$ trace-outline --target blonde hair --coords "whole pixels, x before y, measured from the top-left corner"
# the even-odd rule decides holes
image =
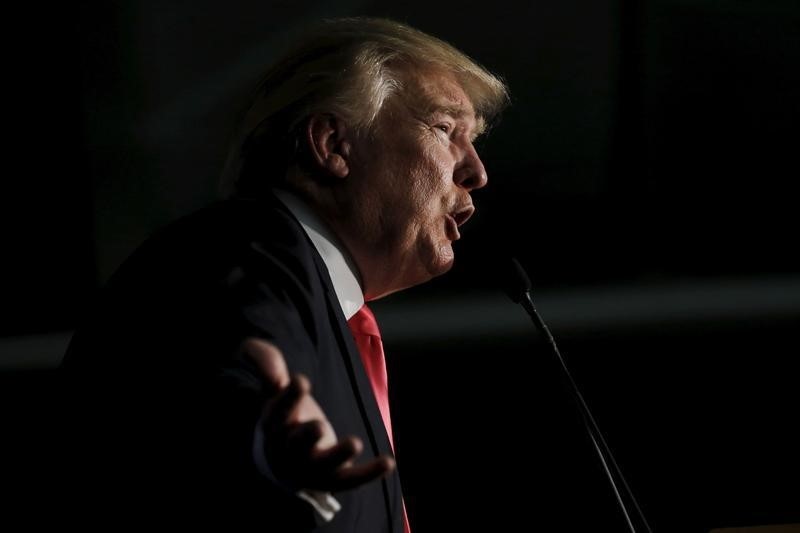
[[[257,195],[283,178],[286,170],[294,161],[299,148],[298,131],[307,118],[316,113],[334,113],[339,115],[358,133],[367,133],[390,95],[402,93],[403,87],[399,80],[400,68],[430,66],[444,69],[454,75],[471,101],[479,118],[489,123],[508,102],[507,88],[503,82],[467,56],[446,42],[403,24],[385,19],[363,18],[346,18],[326,21],[309,33],[300,45],[271,68],[258,84],[254,97],[242,120],[223,175],[222,189],[226,194]]]

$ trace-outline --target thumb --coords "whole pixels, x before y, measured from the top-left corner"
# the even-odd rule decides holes
[[[261,376],[266,382],[266,391],[267,396],[272,396],[284,389],[290,384],[290,378],[287,366],[281,351],[273,343],[258,338],[250,337],[243,341],[240,348],[245,357],[252,361],[261,372]]]

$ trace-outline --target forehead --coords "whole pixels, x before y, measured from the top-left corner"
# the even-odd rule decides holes
[[[441,68],[431,67],[414,67],[405,70],[400,77],[403,84],[403,100],[415,111],[426,115],[438,112],[445,112],[454,116],[472,121],[476,120],[474,106],[461,84],[453,73]]]

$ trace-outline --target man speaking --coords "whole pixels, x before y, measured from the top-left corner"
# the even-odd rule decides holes
[[[264,75],[244,116],[223,179],[229,197],[158,232],[126,261],[104,289],[90,323],[75,334],[64,363],[71,394],[70,475],[84,477],[70,493],[78,517],[147,522],[153,517],[185,524],[217,519],[262,524],[262,531],[398,532],[409,531],[393,450],[385,367],[378,326],[364,303],[426,281],[451,269],[459,228],[474,212],[470,192],[486,185],[488,176],[472,143],[507,102],[505,84],[450,45],[404,25],[377,19],[341,19],[322,24]]]

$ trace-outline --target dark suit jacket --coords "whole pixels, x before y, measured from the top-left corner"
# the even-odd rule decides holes
[[[156,234],[122,266],[103,291],[91,322],[76,333],[65,358],[64,369],[68,384],[69,442],[64,490],[78,519],[94,516],[120,523],[163,515],[182,524],[221,519],[231,522],[253,523],[263,531],[316,531],[315,516],[309,505],[258,474],[252,460],[253,431],[262,406],[260,374],[237,353],[240,340],[253,334],[272,341],[284,352],[290,371],[305,373],[312,381],[313,393],[339,435],[358,435],[366,445],[362,460],[392,452],[374,397],[324,264],[297,221],[277,200],[228,200],[183,219]],[[402,530],[401,488],[396,472],[386,478],[347,492],[334,494],[343,507],[331,523],[319,526],[319,531],[376,533]]]

